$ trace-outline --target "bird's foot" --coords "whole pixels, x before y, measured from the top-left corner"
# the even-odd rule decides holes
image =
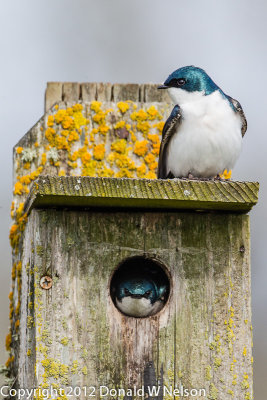
[[[203,181],[207,181],[211,180],[211,178],[201,177],[195,177],[190,173],[189,173],[187,178],[186,179],[194,180]]]
[[[219,174],[213,178],[216,182],[216,180],[224,182],[229,181],[229,179],[222,178]]]

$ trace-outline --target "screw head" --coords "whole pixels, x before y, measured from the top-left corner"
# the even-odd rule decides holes
[[[51,277],[49,276],[43,276],[40,280],[40,285],[43,289],[47,290],[51,288],[52,286],[53,281]]]

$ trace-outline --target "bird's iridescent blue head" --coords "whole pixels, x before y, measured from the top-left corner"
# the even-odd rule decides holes
[[[162,86],[159,86],[159,89],[168,89],[172,88],[181,89],[188,92],[201,92],[205,95],[208,95],[219,89],[218,87],[206,73],[203,69],[197,67],[191,66],[187,66],[178,69],[171,73]]]
[[[122,280],[118,285],[116,289],[116,298],[121,301],[125,297],[129,296],[133,298],[145,298],[150,300],[151,304],[155,303],[158,299],[164,300],[164,296],[166,291],[166,285],[160,285],[156,284],[153,280],[148,279],[144,277],[141,278],[137,277],[131,277]]]

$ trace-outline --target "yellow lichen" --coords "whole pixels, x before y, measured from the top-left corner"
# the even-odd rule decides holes
[[[69,342],[69,339],[66,337],[65,337],[61,339],[60,343],[64,345],[65,346],[67,346]]]
[[[121,140],[117,140],[111,144],[111,150],[116,151],[118,153],[125,153],[127,144],[125,139],[119,139]]]
[[[6,368],[9,368],[11,363],[14,361],[14,355],[10,357],[9,357],[5,364]]]
[[[100,111],[101,109],[102,102],[96,101],[92,101],[91,104],[90,108],[92,108],[90,109],[96,112],[96,113]]]
[[[103,144],[99,144],[94,146],[93,155],[95,159],[99,161],[104,159],[105,153],[105,145]]]
[[[135,144],[134,149],[134,153],[139,156],[143,156],[147,153],[148,149],[148,141],[146,140],[142,140],[144,141],[136,141]]]
[[[157,157],[160,145],[160,136],[164,124],[159,110],[154,106],[138,109],[138,105],[130,101],[117,103],[115,110],[108,109],[98,101],[93,101],[85,111],[82,104],[76,104],[66,109],[59,109],[58,105],[54,106],[43,125],[38,128],[43,131],[44,143],[35,141],[30,148],[16,147],[15,154],[17,160],[16,167],[17,181],[14,186],[15,199],[11,209],[11,216],[13,220],[13,224],[10,230],[10,240],[15,256],[18,252],[21,235],[25,227],[27,217],[24,213],[24,202],[19,200],[25,198],[34,180],[42,173],[46,174],[53,165],[53,172],[60,176],[69,175],[97,176],[136,177],[152,179],[156,179]],[[10,297],[10,318],[12,319],[13,329],[18,329],[19,325],[21,282],[21,265],[17,259],[12,268],[12,282],[17,291],[15,305],[13,291]],[[127,130],[127,139],[117,139],[120,134]],[[44,338],[45,331],[43,331],[41,338],[48,343],[52,338]],[[38,329],[40,328],[41,320],[41,315],[37,322]],[[34,321],[28,321],[29,327],[33,325]],[[33,306],[33,302],[29,301],[29,308]],[[130,117],[124,115],[129,110]],[[90,120],[86,119],[89,111]],[[124,129],[120,133],[118,129]],[[112,111],[112,115],[107,115]]]
[[[12,340],[12,336],[10,331],[6,337],[6,341],[5,346],[6,344],[6,350],[9,351],[11,347]]]
[[[17,147],[16,152],[18,153],[16,154],[21,154],[23,150],[23,148],[21,147]]]
[[[121,112],[123,114],[129,110],[129,108],[130,108],[128,103],[126,102],[118,102],[117,105],[118,108]]]

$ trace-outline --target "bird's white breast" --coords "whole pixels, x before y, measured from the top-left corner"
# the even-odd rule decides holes
[[[145,297],[139,298],[133,298],[129,296],[126,296],[128,297],[124,297],[120,302],[117,298],[116,300],[116,304],[119,309],[125,314],[130,316],[139,317],[144,317],[155,314],[157,312],[163,307],[163,302],[161,301],[157,301],[152,305],[149,299],[143,298]]]
[[[182,116],[182,120],[176,132],[171,139],[167,151],[167,172],[171,171],[176,177],[186,177],[190,172],[193,176],[200,177],[213,177],[227,169],[228,170],[232,169],[240,153],[242,138],[241,129],[242,123],[241,118],[231,107],[227,99],[226,100],[218,90],[206,96],[201,92],[197,92],[189,93],[181,89],[177,89],[171,88],[169,93],[174,102],[181,107]]]

